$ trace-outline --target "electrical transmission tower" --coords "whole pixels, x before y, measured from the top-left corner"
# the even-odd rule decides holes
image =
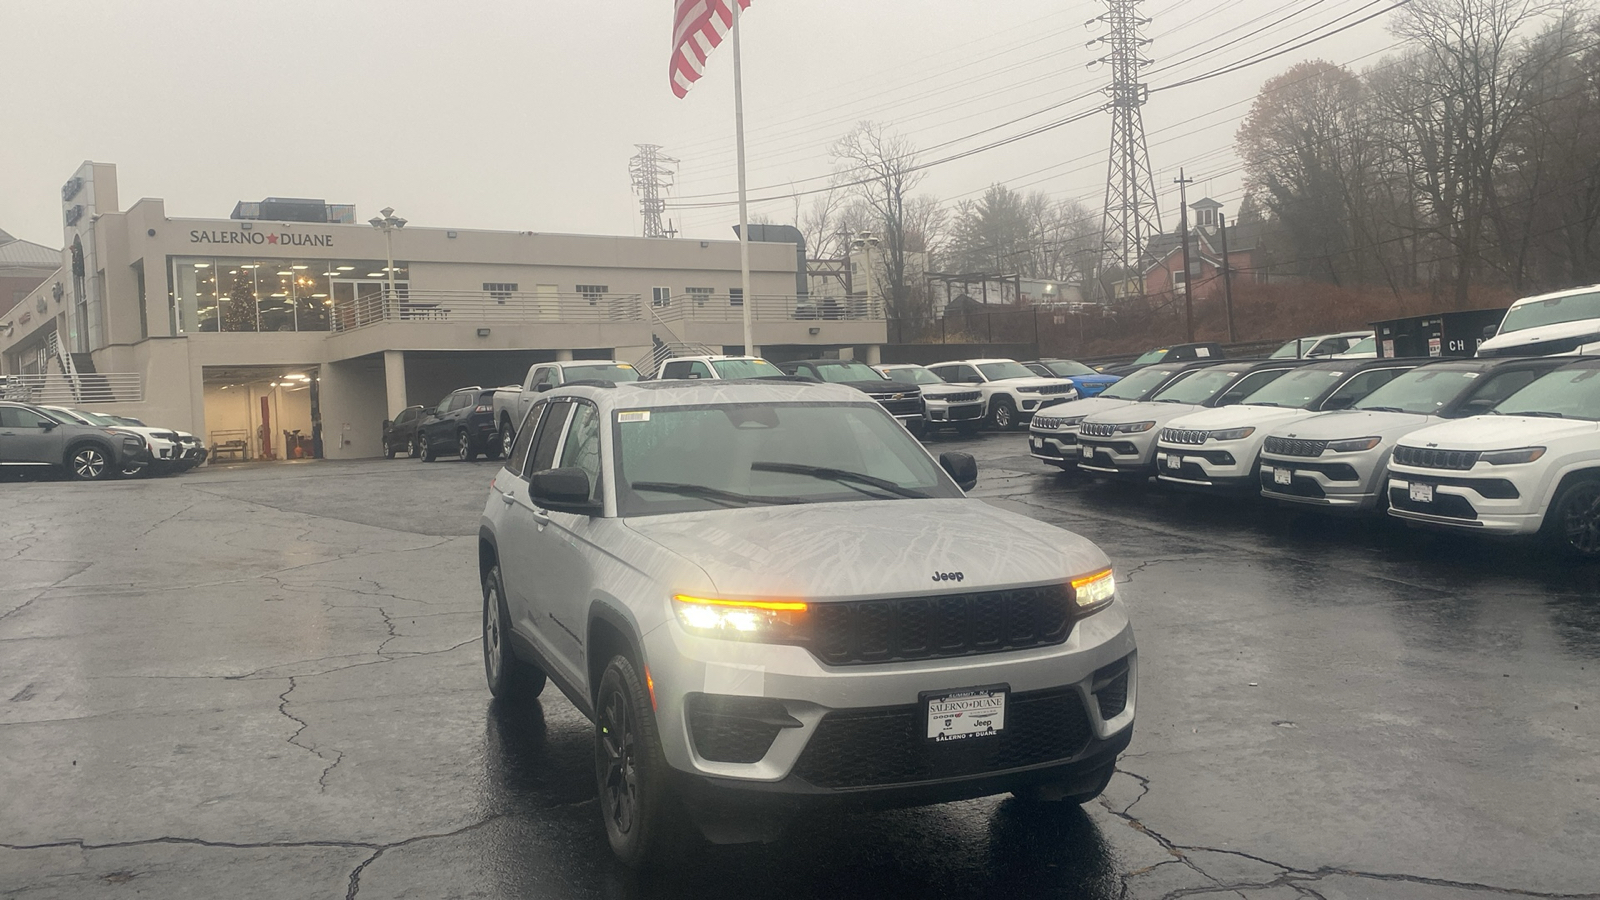
[[[1089,22],[1106,24],[1108,33],[1089,42],[1089,46],[1103,45],[1108,53],[1089,65],[1104,63],[1110,66],[1112,79],[1105,92],[1110,98],[1105,107],[1112,115],[1108,174],[1102,230],[1103,244],[1099,269],[1101,285],[1113,272],[1117,286],[1110,295],[1143,294],[1143,270],[1150,240],[1162,233],[1141,110],[1148,98],[1148,87],[1139,80],[1139,72],[1153,62],[1140,51],[1151,42],[1140,33],[1152,20],[1137,13],[1140,0],[1103,0],[1109,9]]]
[[[669,237],[677,232],[663,226],[662,217],[665,207],[664,192],[671,188],[678,160],[660,153],[661,146],[652,144],[637,144],[639,151],[630,161],[629,168],[633,189],[639,194],[643,221],[643,237]]]

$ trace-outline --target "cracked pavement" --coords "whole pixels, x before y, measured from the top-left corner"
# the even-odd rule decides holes
[[[1090,536],[1111,554],[1140,639],[1141,673],[1137,734],[1105,796],[1085,808],[1039,808],[1003,796],[921,809],[803,820],[777,845],[704,849],[670,870],[641,880],[613,864],[594,808],[589,724],[555,691],[520,709],[492,704],[482,681],[475,548],[476,523],[494,463],[387,461],[220,467],[148,482],[0,483],[0,897],[791,897],[1390,898],[1600,897],[1600,872],[1590,848],[1600,834],[1600,568],[1560,565],[1524,548],[1409,532],[1392,524],[1337,521],[1054,474],[1025,456],[1019,435],[934,443],[978,455],[983,499]]]

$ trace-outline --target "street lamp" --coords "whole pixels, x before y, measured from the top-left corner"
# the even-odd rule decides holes
[[[370,219],[369,223],[375,228],[383,232],[386,245],[386,260],[387,292],[388,302],[393,303],[395,295],[394,262],[392,246],[392,235],[395,230],[403,228],[407,224],[407,220],[393,215],[394,211],[392,207],[386,207],[380,210],[381,215]]]

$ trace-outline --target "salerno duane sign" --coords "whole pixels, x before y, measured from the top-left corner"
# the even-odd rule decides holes
[[[333,247],[333,234],[303,234],[284,232],[279,233],[255,231],[228,231],[196,229],[189,232],[190,242],[200,244],[232,244],[328,247]]]

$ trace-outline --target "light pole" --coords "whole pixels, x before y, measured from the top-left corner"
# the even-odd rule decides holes
[[[386,270],[387,290],[385,308],[394,301],[395,294],[394,263],[392,244],[392,235],[395,230],[403,228],[407,224],[407,220],[393,215],[394,211],[392,207],[386,207],[380,210],[381,215],[370,219],[369,224],[384,233],[386,248]]]

